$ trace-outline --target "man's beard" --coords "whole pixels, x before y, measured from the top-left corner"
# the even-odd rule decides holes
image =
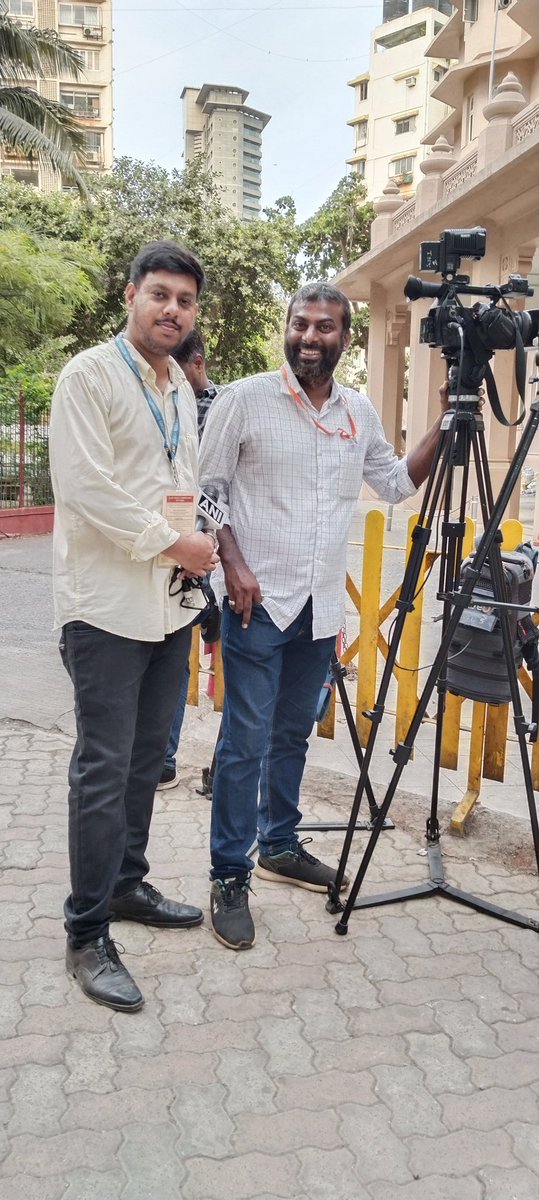
[[[320,357],[316,360],[309,362],[302,361],[300,357],[301,345],[291,343],[289,339],[285,339],[285,356],[294,374],[300,383],[311,385],[321,385],[327,383],[332,378],[333,372],[339,361],[344,348],[343,344],[330,348],[321,345],[308,347],[319,351]]]

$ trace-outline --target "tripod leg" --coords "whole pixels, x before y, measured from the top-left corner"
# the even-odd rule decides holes
[[[459,520],[452,521],[453,500],[454,462],[449,465],[444,501],[444,518],[442,528],[442,546],[440,560],[440,584],[439,595],[443,597],[442,637],[451,616],[451,602],[449,598],[458,586],[463,554],[463,545],[466,528],[466,501],[469,473],[471,420],[463,424],[455,444],[455,453],[463,467],[460,491]],[[439,841],[440,835],[438,817],[439,786],[447,687],[447,657],[441,667],[437,682],[438,696],[432,778],[431,807],[426,829],[426,842],[432,847]]]
[[[412,548],[406,568],[399,598],[397,602],[397,616],[374,708],[365,714],[371,721],[371,727],[339,862],[335,882],[328,890],[333,911],[340,911],[342,907],[339,895],[351,847],[362,797],[366,784],[379,726],[383,717],[386,697],[390,684],[406,615],[412,610],[422,563],[431,532],[432,524],[445,477],[447,465],[453,454],[454,428],[450,425],[441,431],[427,483],[418,521],[412,536]]]
[[[503,640],[505,664],[507,669],[513,714],[514,726],[518,741],[537,868],[539,874],[539,826],[526,738],[528,724],[524,715],[515,659],[513,639],[511,633],[509,615],[507,609],[501,608],[498,611]],[[506,599],[502,558],[499,539],[494,538],[489,553],[489,562],[495,597],[502,602]],[[488,460],[484,438],[480,437],[476,457],[476,466],[478,457],[484,470]],[[485,502],[492,500],[488,470],[485,474]]]
[[[331,663],[331,668],[339,694],[350,736],[359,766],[363,765],[364,756],[345,685],[345,671],[336,654],[334,654]],[[375,821],[379,811],[378,806],[368,777],[365,784],[365,789],[367,796],[371,821]]]

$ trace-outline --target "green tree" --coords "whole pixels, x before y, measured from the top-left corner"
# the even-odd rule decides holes
[[[310,279],[329,278],[341,271],[368,250],[370,245],[370,227],[375,214],[372,203],[366,199],[366,188],[363,180],[354,172],[342,178],[330,196],[311,218],[304,222],[300,230],[304,261],[304,271]],[[352,341],[349,353],[343,360],[338,372],[341,382],[356,387],[364,386],[366,379],[365,367],[357,351],[366,351],[368,338],[369,310],[368,305],[352,302]]]
[[[202,295],[198,324],[206,341],[211,372],[221,382],[267,368],[267,341],[280,325],[283,296],[298,283],[299,275],[296,263],[297,231],[294,212],[276,207],[262,219],[245,225],[224,209],[217,185],[196,160],[179,173],[121,157],[110,174],[98,180],[84,229],[85,243],[97,250],[105,265],[105,287],[94,310],[88,310],[69,331],[75,333],[79,346],[88,345],[120,329],[125,321],[124,290],[130,262],[143,244],[154,239],[171,238],[188,246],[201,257],[209,284]]]
[[[48,99],[26,84],[27,79],[41,79],[62,73],[76,79],[81,74],[82,64],[80,56],[61,40],[55,31],[23,27],[8,16],[0,14],[0,143],[18,151],[25,157],[39,159],[75,183],[83,195],[88,193],[78,167],[82,164],[84,135],[66,107]]]
[[[20,229],[0,230],[0,366],[6,367],[20,360],[46,338],[65,334],[76,312],[81,312],[95,305],[98,292],[99,266],[96,256],[91,259],[84,245],[65,243]]]
[[[366,199],[366,188],[363,180],[354,172],[342,178],[330,196],[311,218],[304,222],[300,228],[301,241],[304,258],[304,271],[310,279],[327,278],[348,266],[370,247],[370,226],[374,217],[373,204]]]

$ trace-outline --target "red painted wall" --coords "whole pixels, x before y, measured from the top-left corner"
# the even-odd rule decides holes
[[[17,535],[44,534],[52,532],[53,526],[54,506],[47,506],[22,508],[0,509],[0,532],[9,536]]]

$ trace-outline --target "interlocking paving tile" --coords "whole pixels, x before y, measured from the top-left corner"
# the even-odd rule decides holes
[[[0,786],[0,841],[4,856],[0,892],[0,1034],[1,1200],[236,1200],[536,1200],[539,1196],[539,938],[438,897],[352,913],[347,938],[337,937],[323,896],[259,880],[252,901],[258,936],[252,952],[234,956],[216,942],[208,925],[181,934],[118,922],[111,929],[147,999],[140,1014],[122,1015],[90,1003],[65,973],[62,904],[68,885],[65,818],[69,737],[0,722],[0,748],[6,751],[7,773]],[[208,751],[187,738],[182,753],[194,759],[175,795],[158,794],[150,847],[153,881],[170,894],[207,907],[208,802],[194,793]],[[447,839],[447,876],[481,894],[506,895],[522,909],[536,905],[537,883],[534,873],[511,868],[473,843]],[[397,830],[380,840],[368,892],[423,880],[426,865],[417,852],[423,836]],[[306,803],[314,813],[347,813],[337,775],[310,771],[306,781]],[[340,855],[340,836],[317,837],[315,850],[334,863]]]

